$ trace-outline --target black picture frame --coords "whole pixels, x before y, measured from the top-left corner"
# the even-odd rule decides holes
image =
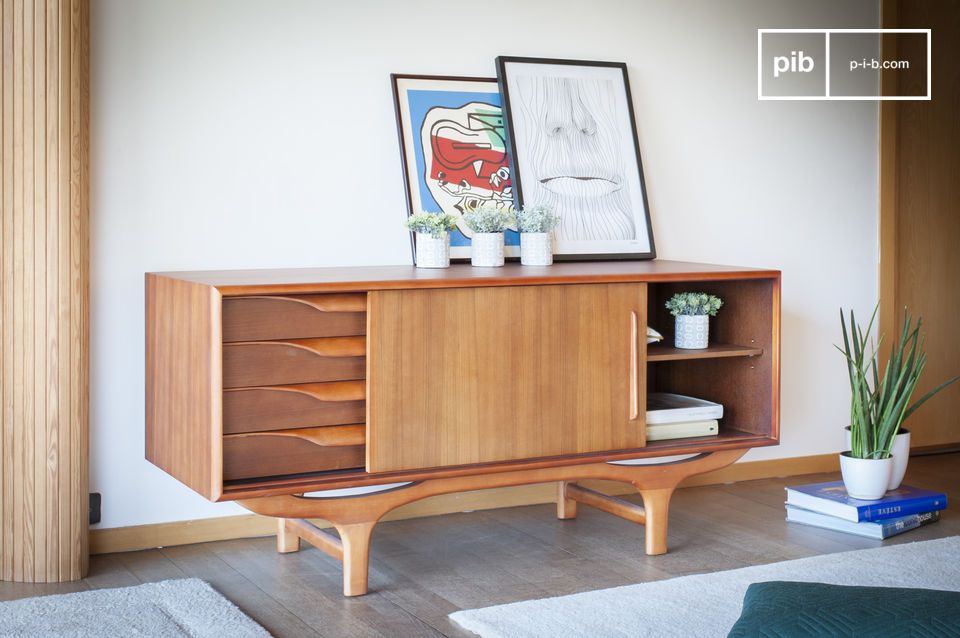
[[[390,73],[390,79],[394,104],[395,117],[401,161],[401,168],[408,218],[423,208],[418,206],[419,194],[414,192],[414,188],[419,188],[419,177],[416,173],[416,166],[412,166],[408,139],[408,135],[412,137],[413,131],[406,128],[413,122],[406,122],[403,115],[401,82],[408,81],[441,84],[450,83],[489,85],[491,93],[499,93],[497,77],[456,76],[418,74]],[[451,263],[470,263],[469,246],[464,249],[451,248]],[[505,246],[506,261],[519,261],[519,243]],[[416,233],[410,232],[410,243],[413,261],[416,266]],[[441,86],[434,87],[439,90]]]
[[[630,134],[633,145],[639,180],[639,193],[643,206],[644,225],[648,240],[649,250],[644,252],[616,252],[566,253],[561,251],[553,255],[556,261],[625,260],[648,260],[656,258],[656,251],[639,142],[637,131],[636,120],[626,64],[621,62],[595,61],[508,56],[497,56],[496,61],[497,79],[500,92],[505,124],[506,144],[511,172],[515,205],[518,210],[524,206],[523,188],[515,131],[515,121],[510,94],[508,74],[508,64],[529,64],[611,68],[620,70],[626,99],[627,113],[631,127]]]

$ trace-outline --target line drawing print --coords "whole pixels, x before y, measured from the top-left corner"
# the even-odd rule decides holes
[[[622,150],[624,144],[617,111],[617,85],[607,79],[531,76],[516,77],[517,92],[512,95],[515,144],[524,178],[524,202],[551,205],[561,220],[555,232],[558,239],[576,241],[637,239],[637,230],[631,205],[630,185],[624,178],[626,168]]]

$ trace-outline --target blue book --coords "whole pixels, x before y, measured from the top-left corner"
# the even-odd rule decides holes
[[[787,521],[846,533],[881,540],[938,521],[940,517],[940,512],[936,511],[919,514],[913,514],[902,517],[856,523],[828,515],[799,508],[787,504]]]
[[[870,501],[856,499],[848,496],[842,481],[787,487],[787,504],[854,522],[875,521],[946,509],[947,499],[945,494],[923,489],[902,485],[898,489],[890,491],[880,500]]]

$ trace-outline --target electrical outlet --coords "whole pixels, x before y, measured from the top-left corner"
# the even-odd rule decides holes
[[[101,518],[101,493],[91,493],[89,496],[89,524],[96,524],[100,522]]]

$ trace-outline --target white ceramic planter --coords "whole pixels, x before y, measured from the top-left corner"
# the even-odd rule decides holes
[[[862,500],[878,500],[884,497],[891,478],[893,467],[893,458],[881,459],[858,459],[851,456],[849,452],[842,452],[840,456],[841,473],[846,490],[849,496]]]
[[[426,233],[416,233],[416,266],[420,268],[447,268],[450,264],[450,238],[449,233],[444,233],[442,237],[438,238]]]
[[[522,265],[536,266],[545,266],[553,264],[553,249],[551,233],[521,233],[520,237],[521,247],[521,261]]]
[[[910,452],[910,432],[901,427],[897,435],[895,436],[891,451],[893,459],[893,467],[887,489],[892,490],[897,489],[902,482],[908,465]],[[851,446],[850,426],[845,427],[845,445],[847,450],[851,450]]]
[[[891,451],[893,458],[893,467],[888,485],[888,490],[898,489],[905,475],[909,460],[910,448],[910,432],[901,428],[894,441]]]
[[[500,267],[504,265],[504,234],[502,233],[475,233],[472,238],[471,255],[471,262],[474,267]]]
[[[704,349],[708,347],[709,322],[709,315],[680,315],[675,318],[675,347],[685,349]]]

